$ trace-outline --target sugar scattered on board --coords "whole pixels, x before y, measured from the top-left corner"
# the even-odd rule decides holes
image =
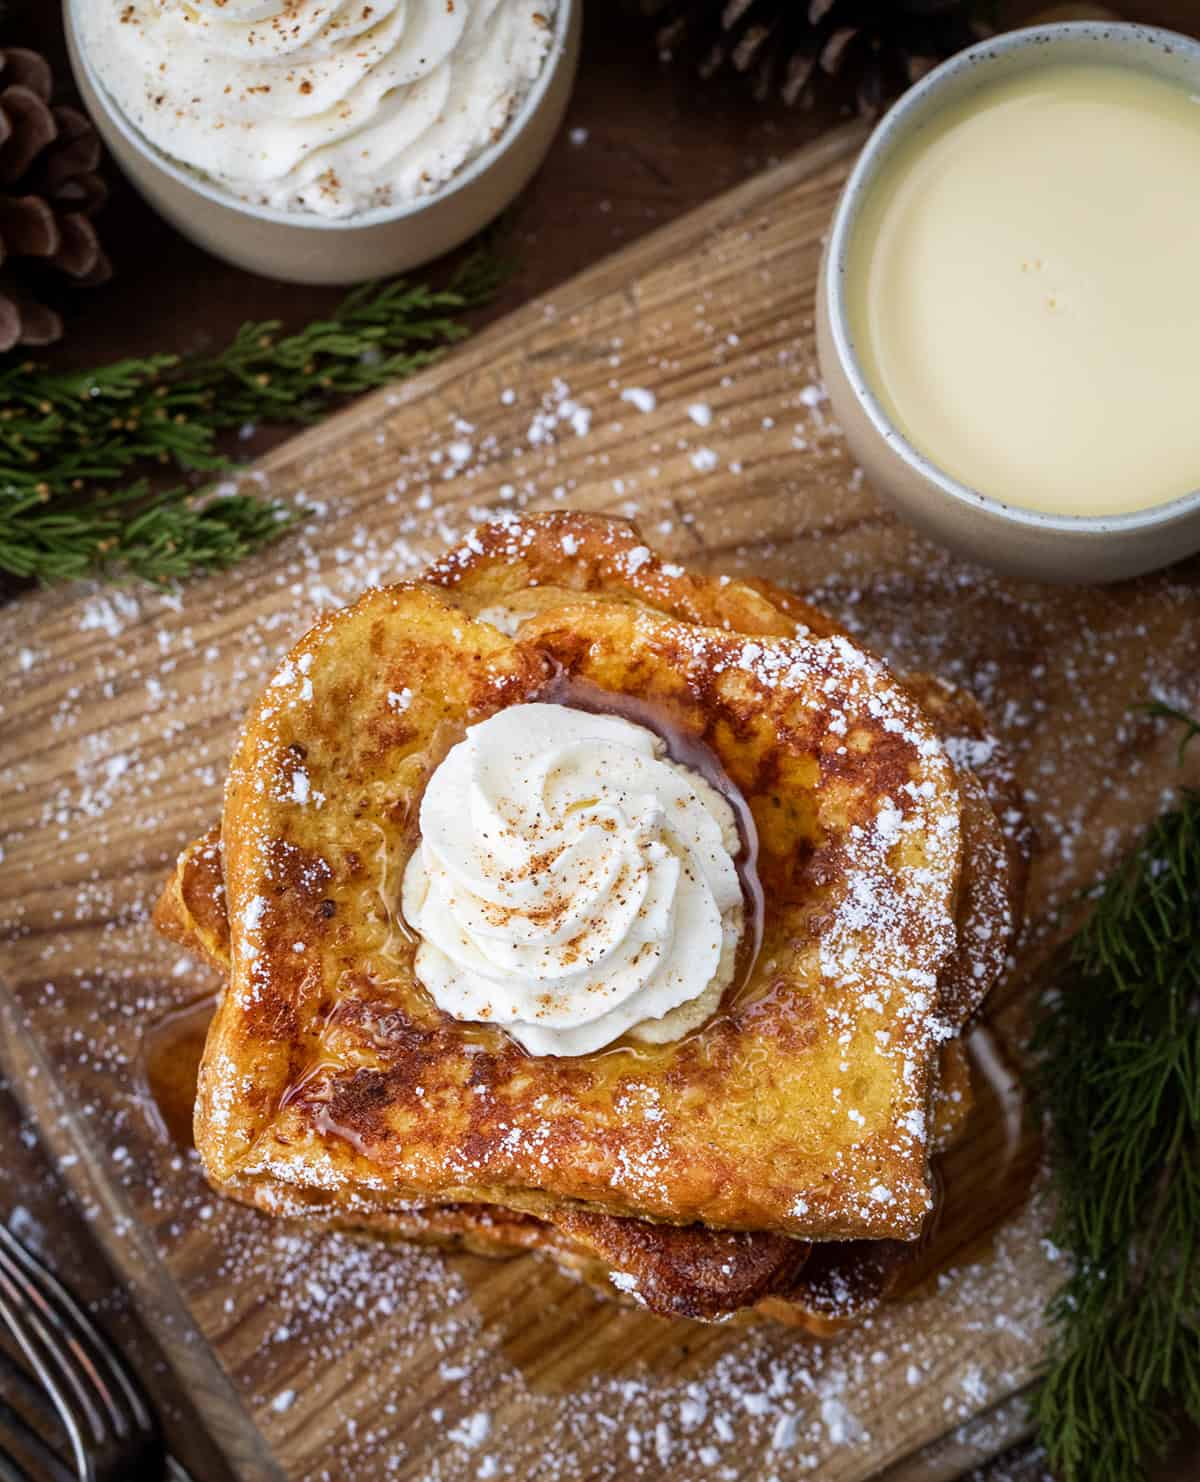
[[[652,391],[639,387],[631,387],[621,391],[621,400],[632,405],[641,413],[648,414],[654,411],[657,406],[657,397]]]
[[[8,645],[15,671],[52,684],[48,735],[70,740],[76,759],[48,793],[35,790],[32,764],[0,779],[13,805],[6,866],[21,871],[41,838],[57,846],[64,866],[63,931],[87,931],[90,962],[81,968],[18,900],[10,927],[42,931],[25,987],[31,1012],[86,1085],[133,1085],[137,1026],[216,983],[201,967],[185,969],[147,927],[150,893],[166,865],[161,836],[169,799],[185,789],[214,818],[237,718],[316,610],[344,605],[366,586],[415,576],[431,554],[502,510],[582,504],[639,518],[657,546],[688,560],[700,533],[725,567],[811,585],[815,599],[898,664],[946,674],[977,692],[1011,747],[1027,752],[1065,692],[1083,719],[1025,779],[1053,858],[1044,866],[1047,905],[1120,853],[1129,833],[1062,802],[1061,776],[1093,763],[1097,735],[1131,737],[1136,720],[1112,722],[1098,698],[1114,652],[1139,639],[1146,652],[1143,689],[1194,706],[1195,683],[1174,670],[1156,632],[1140,628],[1136,604],[1071,629],[1037,593],[1015,598],[1001,582],[890,527],[886,570],[841,537],[837,520],[880,515],[841,451],[826,395],[797,345],[806,327],[778,325],[788,389],[761,395],[764,354],[698,295],[689,320],[635,353],[622,344],[619,318],[601,352],[604,369],[548,378],[516,360],[500,365],[477,415],[416,428],[399,395],[373,432],[388,478],[359,505],[379,468],[347,466],[343,477],[304,489],[291,469],[281,495],[308,520],[280,548],[224,580],[178,593],[90,591],[68,612],[80,635],[70,658],[60,660],[36,632]],[[108,1100],[81,1089],[89,1122],[108,1146],[125,1190],[169,1261],[202,1229],[221,1252],[216,1280],[231,1323],[253,1323],[264,1335],[249,1402],[268,1417],[295,1410],[332,1369],[353,1377],[328,1404],[330,1480],[382,1464],[384,1477],[412,1473],[413,1448],[428,1447],[427,1482],[548,1472],[560,1482],[658,1476],[664,1452],[680,1475],[739,1476],[748,1455],[773,1455],[781,1475],[803,1474],[839,1446],[868,1443],[871,1415],[889,1407],[903,1424],[933,1396],[980,1452],[1006,1434],[972,1418],[1022,1384],[1041,1337],[1040,1293],[1058,1268],[1037,1205],[997,1235],[993,1254],[940,1275],[920,1321],[888,1308],[833,1345],[802,1343],[777,1328],[698,1330],[691,1353],[643,1365],[634,1350],[658,1325],[641,1314],[610,1313],[606,1326],[630,1334],[630,1356],[594,1365],[566,1396],[547,1392],[511,1358],[510,1330],[491,1283],[506,1289],[505,1266],[267,1223],[253,1213],[210,1197],[194,1155],[149,1140],[135,1095]],[[811,545],[746,544],[700,497],[698,473],[737,479],[780,502],[772,527],[809,531]],[[672,384],[682,331],[707,347],[701,376],[677,392],[687,416],[670,434],[647,422],[636,462],[623,452],[628,432],[659,403],[649,384]],[[539,1309],[586,1314],[591,1298],[538,1266],[528,1288]],[[425,1411],[394,1382],[404,1371],[437,1376],[438,1404]],[[1152,784],[1130,746],[1127,776],[1104,779],[1112,793],[1140,798]],[[1019,684],[996,658],[988,627],[1005,630],[1009,652],[1032,656]],[[980,1357],[963,1367],[955,1320],[979,1336]],[[1181,587],[1179,644],[1198,639]],[[66,1001],[89,1004],[87,1020],[66,1030]],[[28,1202],[3,1169],[0,1190],[12,1207]],[[571,314],[545,313],[547,337],[567,329]],[[147,711],[138,725],[117,717],[124,702]],[[558,1339],[565,1355],[581,1337],[571,1321]],[[803,466],[809,482],[790,487],[786,470]],[[250,481],[272,494],[271,476],[257,469]],[[104,871],[110,857],[123,859],[119,880]],[[720,390],[720,425],[705,399]],[[402,714],[407,690],[388,698]]]

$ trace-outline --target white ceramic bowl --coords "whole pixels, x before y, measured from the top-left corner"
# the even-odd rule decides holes
[[[542,163],[566,111],[578,62],[582,0],[559,0],[552,44],[540,74],[500,139],[438,191],[402,207],[378,209],[347,218],[329,219],[249,205],[173,163],[144,138],[108,97],[78,41],[74,12],[95,0],[64,0],[64,19],[72,67],[83,99],[112,155],[155,210],[198,245],[241,268],[280,280],[312,284],[352,283],[404,271],[439,256],[464,242],[498,215],[525,186]]]
[[[823,260],[816,312],[819,361],[832,405],[852,450],[875,490],[923,531],[961,553],[1021,577],[1051,582],[1098,582],[1130,577],[1200,551],[1200,469],[1197,491],[1163,505],[1123,515],[1098,517],[1060,516],[1013,506],[983,495],[955,480],[915,449],[891,421],[865,377],[851,334],[846,295],[848,250],[866,197],[894,150],[935,113],[981,87],[1029,69],[1067,62],[1107,62],[1133,66],[1200,91],[1200,44],[1175,33],[1135,25],[1079,22],[1044,26],[1009,33],[976,46],[945,63],[904,96],[879,124],[859,159],[839,202]]]

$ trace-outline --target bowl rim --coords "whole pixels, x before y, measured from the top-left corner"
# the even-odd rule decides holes
[[[974,70],[983,78],[991,65],[1029,48],[1047,49],[1065,41],[1089,40],[1105,44],[1114,42],[1114,61],[1127,56],[1131,42],[1186,54],[1196,67],[1200,91],[1200,42],[1169,29],[1127,22],[1071,21],[1022,28],[983,40],[941,64],[901,97],[876,126],[856,161],[837,206],[828,239],[827,270],[822,290],[834,349],[854,395],[879,436],[903,460],[953,502],[1003,522],[1045,532],[1097,537],[1153,530],[1200,512],[1200,488],[1141,510],[1103,515],[1066,515],[1031,509],[980,493],[942,470],[906,438],[884,409],[862,369],[849,328],[845,287],[849,241],[883,155],[924,122],[933,100],[946,84]]]
[[[223,208],[252,219],[306,231],[342,232],[399,222],[432,208],[470,186],[507,152],[542,105],[569,50],[570,35],[581,8],[581,0],[557,0],[553,36],[542,67],[499,137],[435,191],[402,205],[382,207],[342,217],[323,217],[314,213],[289,211],[247,202],[182,165],[151,142],[124,113],[100,79],[80,39],[74,14],[90,0],[64,0],[64,14],[73,39],[72,51],[104,109],[106,118],[126,145],[181,186]]]

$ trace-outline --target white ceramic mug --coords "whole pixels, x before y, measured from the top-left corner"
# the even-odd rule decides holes
[[[819,361],[831,403],[851,449],[874,489],[918,528],[962,554],[979,559],[1019,577],[1056,582],[1100,582],[1130,577],[1200,551],[1200,470],[1195,492],[1169,502],[1127,514],[1090,517],[1051,514],[1006,504],[963,485],[914,448],[889,417],[865,376],[851,333],[846,281],[849,247],[867,197],[895,150],[933,115],[983,87],[1031,69],[1067,63],[1120,63],[1200,91],[1200,43],[1170,32],[1136,25],[1082,22],[1042,26],[1010,33],[973,47],[942,65],[904,96],[879,124],[863,151],[841,197],[826,246],[818,291],[816,315]]]
[[[353,283],[409,270],[460,245],[503,211],[540,167],[565,114],[577,66],[581,26],[582,0],[559,0],[554,23],[554,38],[541,71],[499,140],[434,193],[401,206],[380,208],[345,218],[330,219],[247,204],[168,159],[139,132],[112,102],[80,45],[74,18],[79,8],[97,0],[64,0],[64,20],[72,67],[81,95],[104,141],[117,162],[153,208],[193,242],[240,268],[285,281],[313,284]]]

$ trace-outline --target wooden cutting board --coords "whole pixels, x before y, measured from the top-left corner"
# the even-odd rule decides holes
[[[498,1263],[306,1233],[224,1204],[206,1191],[193,1154],[170,1133],[180,1111],[154,1099],[168,1065],[182,1086],[204,1009],[168,1019],[216,985],[150,932],[146,914],[174,852],[218,814],[222,777],[240,715],[270,667],[320,607],[352,597],[366,583],[405,576],[467,527],[499,509],[564,505],[634,514],[658,548],[711,569],[756,572],[813,593],[898,664],[935,669],[977,691],[1018,756],[1042,840],[1031,901],[1040,922],[1123,849],[1181,779],[1171,736],[1130,708],[1152,693],[1200,709],[1200,565],[1108,590],[1046,590],[1009,584],[930,547],[882,511],[853,469],[817,384],[810,313],[821,237],[861,134],[853,128],[825,140],[500,323],[429,373],[369,399],[274,452],[254,474],[277,496],[313,507],[308,527],[242,568],[174,595],[78,588],[30,596],[0,613],[0,750],[3,1051],[16,1081],[157,1334],[245,1478],[414,1479],[820,1478],[853,1482],[895,1465],[897,1477],[947,1478],[1023,1432],[1019,1395],[1039,1361],[1042,1305],[1058,1276],[1041,1209],[1025,1200],[1037,1153],[1012,1077],[1036,946],[993,1001],[974,1047],[980,1100],[965,1145],[948,1158],[946,1215],[925,1274],[906,1299],[839,1341],[816,1345],[780,1329],[674,1325],[602,1302],[531,1258]]]

